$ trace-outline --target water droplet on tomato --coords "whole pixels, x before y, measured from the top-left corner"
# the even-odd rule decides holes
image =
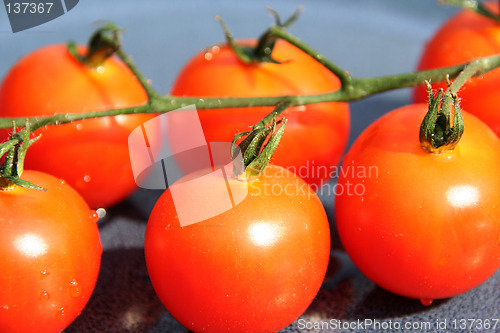
[[[81,291],[80,288],[78,281],[75,279],[73,279],[70,283],[70,294],[72,297],[76,297],[80,296]]]
[[[78,130],[82,130],[83,129],[83,125],[81,123],[77,123],[79,124],[76,124],[76,129]]]
[[[90,212],[89,216],[92,221],[97,222],[97,221],[99,218],[99,217],[96,211],[94,210],[90,210]]]
[[[45,301],[47,301],[50,297],[49,293],[47,291],[43,291],[40,295],[40,300]]]
[[[48,270],[47,269],[43,269],[45,270],[40,271],[40,278],[43,279],[44,279],[50,274]]]
[[[218,53],[220,51],[220,47],[217,45],[215,45],[211,47],[211,52],[214,53]]]
[[[106,211],[104,208],[98,208],[96,211],[97,214],[99,218],[103,218],[105,217],[107,212]]]
[[[61,318],[65,316],[65,310],[64,308],[60,308],[56,313],[56,317]]]
[[[204,54],[204,58],[209,61],[213,58],[213,54],[211,52],[207,52]]]
[[[433,302],[433,299],[429,298],[424,298],[420,299],[422,305],[426,306],[430,306]]]
[[[91,179],[90,175],[86,175],[83,177],[83,181],[87,183],[88,183],[92,180]]]
[[[105,71],[105,70],[104,66],[98,66],[96,69],[96,71],[100,74],[104,73]]]

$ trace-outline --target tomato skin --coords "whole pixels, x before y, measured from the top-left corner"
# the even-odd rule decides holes
[[[248,196],[231,210],[198,223],[181,227],[169,188],[161,196],[152,212],[146,229],[145,246],[146,263],[155,291],[166,308],[181,324],[195,332],[276,332],[290,324],[307,309],[321,286],[329,260],[330,244],[329,224],[322,205],[316,195],[303,180],[283,168],[269,165],[263,175],[247,184],[228,178],[233,186],[248,186]],[[196,209],[196,204],[188,195],[183,199]],[[208,181],[202,185],[207,190],[214,185]]]
[[[207,51],[203,51],[195,55],[184,67],[174,83],[171,94],[177,96],[246,97],[319,94],[339,90],[340,84],[338,78],[313,59],[294,46],[283,41],[278,41],[273,51],[273,57],[283,64],[261,63],[245,64],[239,60],[232,49],[228,45],[214,46]],[[280,142],[280,147],[273,156],[272,163],[285,167],[299,175],[316,189],[332,177],[331,168],[338,165],[347,143],[350,123],[348,103],[321,103],[289,108],[282,115],[288,119],[286,131]],[[231,142],[236,133],[245,132],[272,111],[273,107],[251,107],[202,110],[198,112],[207,142]],[[255,46],[256,40],[245,40],[238,43]]]
[[[109,58],[97,69],[87,67],[76,60],[67,50],[66,45],[51,45],[33,51],[16,63],[6,75],[0,87],[0,117],[24,117],[47,116],[59,113],[78,113],[133,106],[146,103],[147,97],[143,89],[130,71],[115,58]],[[43,136],[28,152],[26,160],[26,168],[43,171],[64,179],[80,193],[93,208],[106,207],[113,205],[128,196],[136,187],[131,168],[127,143],[128,135],[133,129],[152,117],[151,115],[120,115],[120,116],[86,120],[58,126],[52,126],[36,131]],[[4,130],[0,134],[0,138],[4,139],[12,132]]]
[[[426,45],[418,65],[417,69],[422,70],[461,64],[482,57],[490,56],[500,53],[500,25],[493,20],[482,16],[471,11],[467,10],[459,12],[443,25]],[[498,89],[500,85],[500,69],[497,68],[477,78],[470,79],[459,92],[462,108],[478,117],[487,124],[500,136],[500,115],[497,111],[500,100]],[[428,93],[425,86],[419,86],[414,91],[414,102],[427,102]],[[498,3],[484,3],[495,12],[499,13]],[[432,83],[434,88],[446,88],[446,83]]]
[[[336,197],[335,208],[336,221],[341,241],[353,261],[366,276],[380,286],[399,295],[422,299],[440,299],[464,293],[482,283],[500,267],[500,177],[497,172],[500,165],[500,142],[488,126],[472,115],[464,112],[465,131],[457,147],[451,152],[430,155],[421,149],[418,137],[420,124],[425,114],[426,104],[415,104],[394,110],[376,121],[363,132],[346,155],[338,185],[343,189],[349,184],[363,184],[363,194],[349,195],[345,192]],[[371,171],[363,176],[361,170],[372,167]]]
[[[42,172],[26,170],[23,174],[23,178],[47,189],[47,191],[30,190],[18,187],[14,189],[0,192],[0,264],[2,268],[0,279],[0,331],[12,333],[52,333],[61,332],[78,316],[88,301],[97,281],[102,251],[96,220],[97,216],[78,193],[62,180]]]

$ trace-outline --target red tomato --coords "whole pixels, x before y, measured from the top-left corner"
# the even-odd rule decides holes
[[[463,136],[453,151],[437,154],[426,153],[419,145],[419,128],[426,111],[426,104],[415,104],[400,108],[383,116],[366,129],[355,142],[344,160],[338,183],[335,211],[338,230],[343,245],[353,261],[366,276],[385,289],[404,296],[428,300],[450,297],[468,291],[483,282],[500,267],[500,174],[500,141],[487,125],[468,113],[463,113],[465,128]]]
[[[317,196],[303,180],[283,168],[269,165],[259,177],[247,183],[239,181],[229,174],[227,179],[229,188],[248,190],[247,196],[232,208],[220,214],[194,224],[182,226],[179,211],[186,207],[197,213],[208,208],[193,199],[194,191],[173,192],[172,187],[166,190],[154,207],[147,226],[145,240],[146,263],[154,289],[167,310],[183,325],[194,332],[276,332],[290,324],[306,310],[319,290],[326,272],[330,249],[329,224],[323,207]],[[211,192],[226,180],[213,172],[210,176],[198,179],[196,191],[199,198]],[[217,196],[214,200],[221,202],[228,199]],[[186,180],[181,179],[176,185]]]
[[[147,96],[131,72],[118,59],[110,58],[97,68],[90,68],[79,62],[69,53],[65,45],[53,45],[36,50],[20,60],[7,74],[0,88],[0,117],[28,117],[52,115],[58,113],[78,113],[133,106],[146,102]],[[27,151],[26,168],[43,171],[64,179],[78,191],[93,208],[110,206],[128,196],[136,187],[130,164],[127,142],[129,133],[143,122],[151,118],[151,115],[121,115],[77,122],[59,126],[51,126],[36,132],[43,137]],[[7,135],[7,131],[3,131],[3,140]]]
[[[195,55],[180,72],[170,94],[180,96],[245,97],[317,94],[338,90],[340,86],[339,79],[313,59],[294,46],[283,41],[277,41],[272,55],[283,64],[263,63],[255,63],[245,64],[239,60],[232,49],[226,45],[212,47]],[[282,114],[288,119],[286,133],[280,141],[280,147],[274,155],[271,163],[285,167],[302,177],[316,189],[334,175],[333,167],[337,166],[344,152],[348,137],[350,120],[348,103],[323,103],[290,108]],[[207,142],[231,142],[236,133],[245,132],[272,111],[273,107],[239,108],[200,110],[198,112]],[[255,45],[255,41],[244,41],[240,43]]]
[[[500,25],[493,20],[477,14],[467,9],[457,14],[442,26],[428,43],[425,48],[418,66],[419,70],[435,68],[460,64],[470,61],[476,58],[494,55],[500,53]],[[471,79],[464,85],[459,94],[462,108],[475,115],[489,125],[500,136],[500,114],[497,109],[500,104],[500,95],[498,91],[500,84],[500,69],[495,69],[480,77]],[[425,86],[421,86],[415,89],[414,98],[415,102],[426,102],[428,94]],[[499,13],[498,3],[488,3],[489,8]],[[433,83],[434,88],[445,88],[445,83],[437,84]]]
[[[11,190],[0,190],[0,264],[2,271],[0,278],[0,332],[18,333],[35,332],[39,333],[60,332],[68,326],[80,313],[88,301],[97,281],[102,251],[98,229],[96,224],[97,216],[88,206],[80,195],[62,180],[38,171],[24,171],[22,178],[45,188],[47,191],[34,190],[17,187]]]

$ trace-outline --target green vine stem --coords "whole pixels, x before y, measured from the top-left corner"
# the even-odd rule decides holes
[[[288,107],[327,102],[348,102],[360,99],[389,90],[420,85],[427,81],[438,82],[457,77],[467,66],[467,75],[460,76],[450,88],[450,94],[455,95],[454,91],[461,81],[474,75],[481,75],[500,66],[500,55],[481,58],[459,65],[422,71],[368,78],[356,78],[295,36],[286,31],[286,27],[296,20],[300,9],[293,16],[283,23],[277,14],[271,11],[275,15],[276,25],[270,27],[261,37],[262,45],[267,47],[273,44],[275,40],[281,39],[297,47],[317,61],[339,78],[341,82],[340,89],[326,93],[311,95],[297,95],[243,98],[217,97],[183,97],[162,95],[155,91],[148,80],[144,77],[128,55],[122,49],[118,34],[119,29],[111,23],[95,32],[90,41],[97,45],[105,45],[104,52],[95,53],[94,61],[110,56],[109,52],[114,53],[134,74],[148,96],[147,102],[139,106],[75,114],[63,113],[50,116],[26,118],[0,118],[0,129],[18,125],[26,125],[23,129],[11,136],[8,141],[0,143],[0,159],[4,159],[0,172],[2,182],[8,182],[31,188],[32,184],[16,184],[24,181],[20,178],[26,149],[33,143],[29,136],[43,126],[64,124],[75,121],[101,117],[142,113],[159,114],[195,104],[197,109],[208,109],[242,107],[275,106],[276,110],[263,120],[267,123],[258,125],[252,129],[259,131],[266,140],[256,139],[258,149],[250,149],[249,157],[261,149],[262,159],[249,158],[247,168],[257,173],[265,167],[268,154],[262,154],[274,150],[283,132],[287,120],[277,120],[277,116]],[[233,40],[227,27],[222,23],[229,42]],[[77,56],[74,44],[68,44],[68,50]],[[448,102],[444,101],[442,106],[446,107]],[[4,183],[0,187],[6,187]],[[262,144],[267,141],[267,145]]]
[[[439,4],[452,5],[465,9],[469,9],[479,14],[494,20],[500,24],[500,16],[492,11],[486,6],[482,2],[475,0],[439,0]]]
[[[46,125],[57,125],[79,120],[92,118],[140,113],[164,113],[195,104],[198,109],[208,109],[238,107],[274,106],[286,98],[290,100],[290,106],[295,106],[327,102],[348,102],[358,100],[372,95],[390,90],[406,87],[410,87],[423,84],[426,80],[434,82],[445,81],[447,76],[454,79],[469,63],[476,63],[478,68],[476,75],[481,75],[500,66],[500,55],[476,59],[470,62],[459,65],[423,71],[369,78],[354,78],[346,73],[347,81],[338,91],[314,95],[301,95],[245,98],[217,97],[181,97],[165,95],[161,95],[154,90],[142,75],[138,75],[138,79],[150,93],[148,102],[134,107],[121,108],[78,114],[58,114],[51,116],[26,118],[22,117],[6,118],[0,118],[0,128],[10,128],[13,122],[23,124],[26,120],[30,121],[32,132]],[[119,57],[128,65],[132,64],[130,59],[123,56],[123,52],[118,52]],[[321,60],[322,55],[317,54]]]
[[[167,112],[195,104],[198,109],[208,109],[238,107],[275,106],[286,98],[291,106],[295,106],[326,102],[348,102],[361,99],[375,94],[395,89],[414,86],[423,84],[426,80],[436,82],[445,81],[446,77],[455,78],[468,64],[473,63],[477,70],[476,75],[480,75],[500,66],[500,55],[491,56],[474,60],[472,62],[459,65],[423,71],[368,78],[356,78],[296,37],[288,32],[283,27],[273,26],[267,32],[296,46],[325,66],[329,70],[340,78],[342,85],[339,90],[315,95],[300,95],[246,98],[210,97],[184,97],[161,95],[154,90],[148,81],[140,72],[127,54],[119,47],[116,52],[117,56],[130,68],[146,91],[148,96],[148,101],[144,104],[138,106],[77,114],[60,113],[52,116],[25,118],[0,118],[0,128],[10,128],[13,123],[24,124],[28,121],[31,126],[31,132],[48,125],[57,125],[85,119],[101,117],[141,113],[152,113],[156,114]]]

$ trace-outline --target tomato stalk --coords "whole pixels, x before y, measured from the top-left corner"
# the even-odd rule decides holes
[[[341,89],[346,89],[346,91],[350,90],[352,86],[353,77],[349,73],[349,72],[341,68],[332,62],[326,57],[293,35],[289,33],[282,27],[275,25],[277,26],[273,26],[269,29],[269,33],[279,38],[284,40],[293,45],[297,47],[317,61],[340,79],[342,87]]]
[[[277,40],[277,36],[274,35],[268,30],[259,38],[258,43],[254,50],[255,57],[261,61],[264,60],[273,60],[270,62],[276,62],[272,57],[272,52],[274,48],[275,44]],[[275,17],[275,25],[283,29],[287,28],[295,22],[298,18],[303,9],[300,5],[293,14],[283,23],[278,13],[273,9],[269,7],[265,8]]]
[[[16,133],[16,126],[14,122],[13,127],[13,132],[8,141],[0,144],[0,159],[4,158],[3,162],[0,166],[0,190],[9,190],[17,186],[33,189],[41,190],[45,190],[45,189],[30,182],[20,178],[24,169],[24,160],[27,150],[32,144],[38,140],[39,136],[32,139],[30,137],[31,132],[29,122],[26,122],[26,127],[22,130]]]
[[[464,127],[458,98],[456,94],[451,93],[449,88],[444,94],[442,89],[434,96],[430,83],[427,81],[429,97],[428,107],[428,111],[421,125],[419,137],[422,149],[430,153],[438,153],[453,150],[458,143],[463,133]]]
[[[274,59],[272,55],[273,50],[278,37],[269,29],[259,37],[257,45],[254,47],[246,46],[242,46],[237,43],[228,27],[220,16],[216,16],[216,20],[220,23],[224,31],[227,43],[232,49],[240,60],[241,61],[246,64],[267,62],[279,64],[280,62]],[[283,29],[289,27],[292,23],[296,21],[302,11],[303,7],[299,6],[292,16],[283,23],[279,15],[276,11],[269,7],[265,8],[275,17],[276,26]]]
[[[124,62],[138,80],[148,96],[148,101],[150,102],[155,100],[155,96],[159,95],[139,71],[128,55],[122,50],[122,46],[120,38],[120,29],[112,23],[108,23],[107,25],[97,30],[91,37],[88,43],[88,52],[83,57],[78,51],[75,42],[67,42],[68,51],[79,61],[89,67],[96,68],[102,65],[111,56],[116,55]],[[155,106],[148,103],[149,107],[152,108]]]
[[[110,57],[116,54],[127,66],[138,80],[148,96],[148,101],[154,101],[154,97],[158,95],[140,72],[127,54],[123,51],[119,33],[120,33],[120,29],[112,23],[108,23],[107,25],[97,30],[91,37],[88,43],[88,50],[85,56],[80,55],[80,54],[76,48],[76,43],[70,41],[67,45],[69,51],[77,60],[86,65],[93,68],[100,66]]]
[[[96,68],[100,66],[120,48],[121,44],[119,36],[120,29],[112,23],[108,23],[107,25],[97,30],[91,37],[88,43],[88,49],[85,55],[80,54],[77,49],[76,43],[72,42],[68,42],[67,46],[70,53],[80,62],[92,68]]]
[[[419,137],[422,149],[430,153],[438,153],[453,150],[461,139],[464,130],[464,126],[460,106],[460,102],[457,93],[462,86],[479,71],[480,64],[475,62],[466,67],[451,84],[448,78],[448,87],[446,91],[440,89],[435,97],[430,83],[426,81],[429,99],[428,104],[428,111],[421,124]]]
[[[441,0],[439,1],[441,4],[452,5],[457,6],[464,9],[468,9],[473,11],[488,18],[492,19],[499,23],[500,23],[500,16],[491,10],[481,2],[476,0]]]
[[[246,179],[257,176],[262,173],[265,168],[268,164],[273,154],[276,149],[283,134],[287,120],[283,118],[278,119],[279,115],[289,107],[290,103],[290,99],[285,99],[277,105],[275,109],[258,123],[252,127],[250,132],[239,133],[233,137],[231,153],[233,161],[240,152],[243,158],[243,165],[234,164],[234,172],[238,178]],[[236,142],[242,138],[243,138],[237,146]]]

